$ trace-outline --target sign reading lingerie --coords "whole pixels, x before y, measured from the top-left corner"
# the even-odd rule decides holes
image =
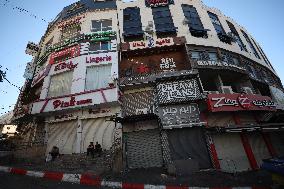
[[[190,79],[186,80],[183,80],[167,82],[163,82],[159,83],[157,87],[158,95],[158,100],[159,104],[165,104],[178,102],[182,102],[200,99],[201,97],[201,93],[199,89],[198,83],[196,79]]]
[[[158,108],[159,114],[164,129],[169,129],[178,127],[179,128],[192,126],[198,124],[200,124],[200,115],[198,105],[199,104],[193,103],[189,104],[170,105],[161,107]]]

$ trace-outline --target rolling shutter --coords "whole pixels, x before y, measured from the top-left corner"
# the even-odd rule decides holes
[[[224,171],[229,172],[233,172],[246,171],[250,169],[250,165],[248,159],[244,150],[240,136],[238,133],[229,133],[225,134],[217,134],[212,136],[215,146],[219,161],[221,169]]]
[[[95,119],[91,119],[83,120],[82,123],[82,133],[81,148],[81,152],[86,152],[87,150],[88,145],[92,142],[96,143],[97,142],[101,145],[103,149],[109,150],[112,145],[114,140],[114,136],[115,128],[114,122],[108,121],[107,122],[105,118],[99,118]]]
[[[135,132],[126,133],[126,139],[127,159],[128,167],[133,169],[138,168],[160,167],[163,165],[161,145],[160,137],[158,128],[153,130],[150,130]]]
[[[68,121],[56,123],[48,124],[48,137],[47,148],[47,152],[48,154],[51,150],[53,146],[57,146],[59,149],[59,153],[62,154],[70,154],[75,153],[76,140],[77,126],[77,120],[75,121]]]
[[[247,135],[254,155],[258,165],[260,167],[262,163],[262,160],[265,159],[271,158],[271,155],[270,155],[264,140],[261,134],[259,133],[248,133]]]

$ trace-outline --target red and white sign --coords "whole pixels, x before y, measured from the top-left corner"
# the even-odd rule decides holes
[[[132,50],[148,48],[158,47],[169,46],[174,45],[174,41],[173,38],[161,38],[154,40],[156,39],[150,38],[149,40],[145,41],[139,41],[131,42],[129,43],[131,51]]]
[[[50,112],[76,108],[89,106],[118,101],[117,100],[117,88],[113,88],[109,87],[109,88],[93,91],[76,94],[55,98],[46,99],[37,101],[33,103],[31,114],[34,114],[46,112]]]
[[[79,56],[80,56],[80,45],[77,45],[60,51],[55,52],[54,51],[51,55],[49,62],[49,64],[53,64],[58,62],[62,62],[64,60],[72,58]]]
[[[146,5],[151,7],[164,6],[169,4],[169,0],[146,0]]]
[[[257,111],[261,110],[268,111],[276,111],[276,106],[274,102],[272,101],[270,97],[266,96],[257,95],[237,94],[209,94],[208,97],[208,107],[211,112],[232,111],[247,111],[245,110]]]

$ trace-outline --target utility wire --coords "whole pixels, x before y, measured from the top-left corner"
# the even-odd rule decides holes
[[[7,7],[9,3],[10,4],[13,10],[17,10],[22,13],[23,12],[24,12],[30,16],[36,19],[38,19],[44,22],[48,23],[49,22],[44,19],[36,15],[30,11],[27,10],[21,7],[13,5],[9,0],[1,0],[6,2],[2,5],[5,6]]]

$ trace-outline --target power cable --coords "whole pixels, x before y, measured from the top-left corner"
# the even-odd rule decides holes
[[[1,0],[6,2],[2,5],[6,7],[9,5],[7,4],[10,4],[13,10],[17,10],[22,13],[23,12],[24,12],[30,16],[36,19],[38,19],[44,22],[48,23],[49,22],[44,19],[36,15],[30,11],[27,10],[21,7],[13,5],[9,0]]]

